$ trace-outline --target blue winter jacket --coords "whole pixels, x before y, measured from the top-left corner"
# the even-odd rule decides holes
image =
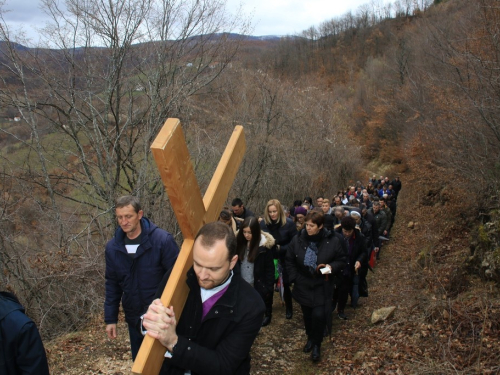
[[[0,292],[0,374],[5,375],[49,375],[49,370],[45,350],[37,328],[34,322],[24,314],[24,308],[13,294],[5,292]]]
[[[141,316],[153,300],[157,288],[166,272],[173,267],[179,253],[179,249],[172,235],[164,230],[159,228],[144,216],[141,220],[141,243],[137,250],[135,258],[129,256],[125,247],[124,239],[126,235],[121,228],[117,229],[114,238],[107,243],[105,253],[106,264],[105,279],[106,288],[104,310],[106,324],[117,324],[120,299],[121,301],[127,323],[135,326]]]

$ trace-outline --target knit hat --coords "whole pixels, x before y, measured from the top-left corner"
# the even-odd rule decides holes
[[[306,216],[307,215],[307,211],[304,207],[300,206],[298,207],[296,207],[294,213],[296,217],[299,214]]]
[[[351,211],[350,212],[350,216],[353,217],[357,217],[361,218],[361,214],[357,211],[353,211],[355,210]]]

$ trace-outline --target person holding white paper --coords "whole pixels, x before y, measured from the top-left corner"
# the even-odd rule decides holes
[[[311,352],[311,359],[316,362],[320,360],[320,349],[326,326],[331,330],[331,324],[332,302],[334,286],[334,277],[346,266],[347,255],[342,243],[338,236],[324,228],[324,216],[322,212],[312,211],[305,216],[305,229],[292,239],[287,253],[286,264],[290,282],[294,284],[292,295],[295,300],[301,305],[306,332],[308,339],[303,351],[307,353]]]

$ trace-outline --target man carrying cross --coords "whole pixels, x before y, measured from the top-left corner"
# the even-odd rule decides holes
[[[197,234],[193,247],[193,266],[187,273],[188,295],[181,318],[177,322],[174,310],[176,306],[164,307],[159,298],[153,301],[143,319],[143,325],[148,335],[158,340],[165,348],[165,359],[160,374],[250,374],[250,349],[260,329],[265,308],[261,298],[254,289],[242,279],[237,261],[235,236],[230,227],[220,222],[213,222],[203,226]],[[171,274],[167,273],[158,289],[157,298],[161,294]]]

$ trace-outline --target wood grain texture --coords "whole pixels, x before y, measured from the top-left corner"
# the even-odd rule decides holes
[[[190,156],[179,119],[168,119],[165,123],[162,129],[151,146],[152,153],[158,168],[162,180],[184,238],[194,238],[202,224],[205,212],[200,190],[194,171]]]
[[[184,237],[184,241],[168,282],[161,297],[162,303],[166,306],[173,306],[177,320],[180,318],[189,290],[185,282],[186,274],[193,262],[192,250],[195,236],[202,225],[216,220],[226,199],[244,155],[246,147],[244,135],[242,126],[236,126],[209,185],[203,199],[194,172],[182,129],[178,119],[168,119],[153,143],[151,149],[164,185]],[[162,365],[166,348],[162,346],[160,342],[146,335],[133,365],[132,372],[139,375],[157,375]]]
[[[204,224],[211,222],[216,220],[225,201],[238,171],[240,165],[243,159],[246,148],[245,138],[242,126],[238,125],[235,128],[223,154],[216,170],[207,189],[203,198],[204,205],[206,210],[206,214],[204,220]]]

